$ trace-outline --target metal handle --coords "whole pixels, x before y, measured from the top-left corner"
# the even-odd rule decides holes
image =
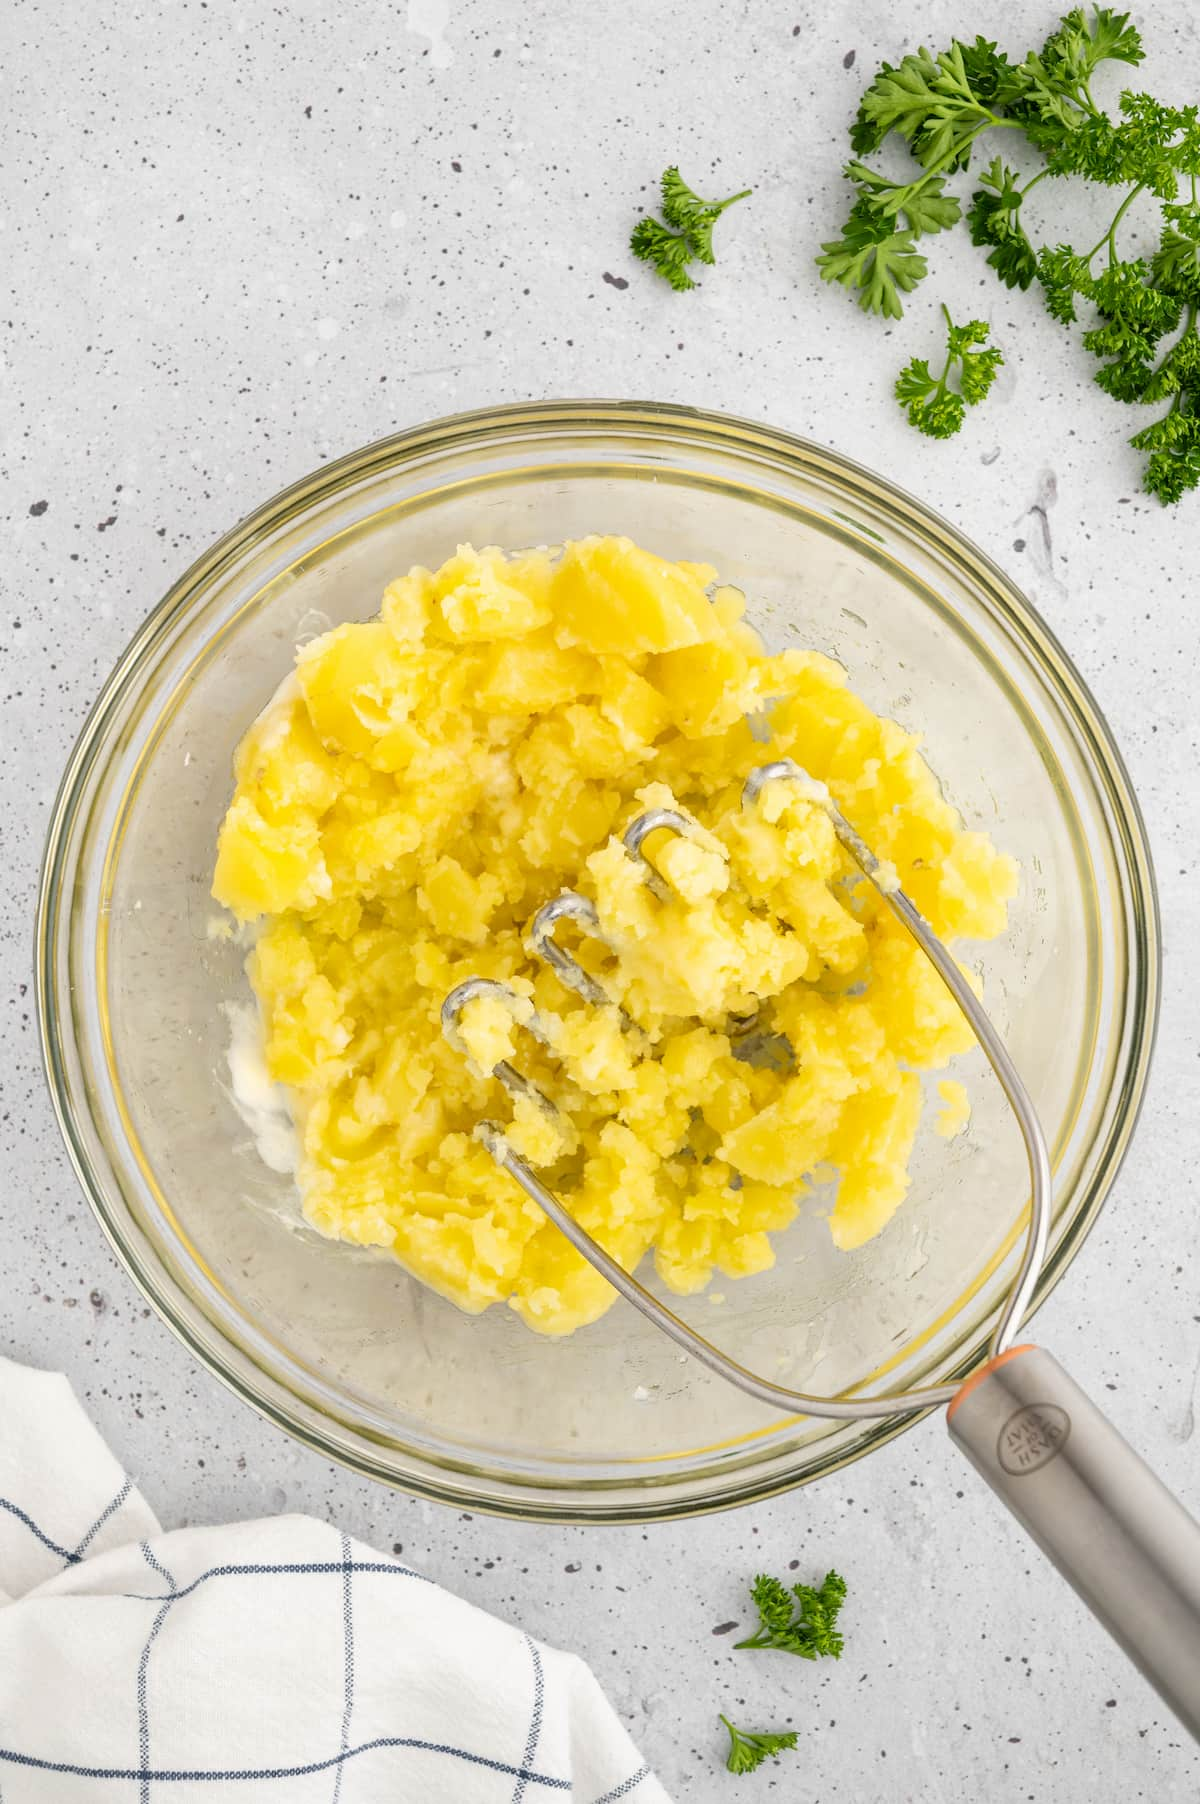
[[[1020,1346],[992,1361],[964,1385],[947,1413],[951,1436],[1193,1735],[1200,1741],[1200,1527],[1052,1356],[1036,1346]]]

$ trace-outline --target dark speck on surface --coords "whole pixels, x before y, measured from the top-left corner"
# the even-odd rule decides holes
[[[735,1621],[729,1621],[715,1626],[711,1632],[714,1636],[723,1636],[734,1630],[739,1624]]]
[[[844,56],[842,60],[842,67],[848,70],[852,68],[854,64],[856,56],[856,50],[850,49]]]
[[[605,271],[602,278],[605,283],[619,290],[625,290],[629,287],[628,279],[620,276],[616,276],[609,272]]]
[[[304,114],[307,119],[312,119],[312,108],[311,104],[304,107]]]
[[[462,169],[460,161],[452,160],[450,165],[452,170],[457,173],[461,173]]]
[[[49,505],[48,501],[43,499],[31,504],[29,508],[29,512],[31,516],[38,517],[46,513]]]

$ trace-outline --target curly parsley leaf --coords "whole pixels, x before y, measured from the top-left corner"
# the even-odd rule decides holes
[[[695,258],[688,240],[683,236],[672,233],[659,221],[651,217],[645,217],[634,227],[630,241],[630,247],[636,257],[651,264],[660,275],[678,292],[693,289],[695,285],[687,267]]]
[[[798,1739],[797,1732],[751,1731],[739,1729],[722,1714],[720,1718],[729,1734],[730,1744],[726,1761],[727,1770],[736,1774],[746,1774],[754,1771],[769,1757],[777,1757],[781,1751],[795,1749]]]
[[[978,101],[989,108],[994,106],[1008,90],[1012,79],[1012,66],[1006,54],[998,50],[996,43],[978,35],[972,44],[958,43],[961,63],[971,90]]]
[[[1097,154],[1080,149],[1079,134],[1109,124],[1092,99],[1089,80],[1101,63],[1110,59],[1136,64],[1144,54],[1138,32],[1128,24],[1128,16],[1103,8],[1094,9],[1090,22],[1078,7],[1063,17],[1039,51],[1031,51],[1015,69],[996,98],[1015,121],[1021,124],[1029,140],[1053,159],[1062,158],[1062,168],[1079,167],[1075,159]]]
[[[1143,481],[1143,487],[1166,505],[1175,503],[1188,491],[1200,487],[1200,416],[1194,413],[1189,416],[1173,416],[1181,421],[1168,448],[1155,450],[1149,459]]]
[[[950,438],[962,427],[966,406],[976,404],[986,397],[1004,360],[998,348],[986,345],[990,330],[985,322],[974,320],[957,327],[943,306],[947,327],[947,355],[939,376],[932,373],[927,359],[914,357],[899,374],[894,391],[911,424],[928,437]]]
[[[1111,262],[1092,285],[1091,294],[1102,316],[1101,323],[1083,333],[1083,346],[1099,358],[1110,359],[1095,373],[1095,381],[1114,398],[1130,403],[1143,400],[1153,373],[1153,361],[1158,341],[1177,326],[1182,312],[1181,298],[1149,285],[1149,266],[1141,259]]]
[[[791,1653],[810,1660],[820,1656],[841,1657],[843,1638],[837,1627],[837,1619],[846,1595],[845,1581],[832,1569],[818,1588],[798,1583],[789,1588],[781,1581],[766,1574],[757,1575],[751,1589],[751,1596],[759,1615],[759,1628],[750,1636],[735,1645],[739,1648],[768,1648]]]
[[[650,215],[639,221],[631,233],[630,248],[635,256],[648,263],[678,292],[696,287],[688,268],[694,260],[710,265],[716,263],[711,234],[715,223],[726,209],[749,195],[753,190],[747,189],[720,201],[705,201],[685,183],[677,166],[669,166],[661,178],[661,208],[666,224]]]
[[[933,234],[951,228],[961,218],[961,207],[957,196],[946,192],[944,175],[926,175],[910,183],[894,182],[856,159],[845,165],[845,176],[854,183],[864,214],[895,220],[902,212],[905,226],[916,236]]]
[[[929,170],[957,166],[966,155],[977,132],[994,120],[994,115],[972,88],[962,43],[956,42],[935,57],[923,48],[905,57],[895,69],[885,64],[864,96],[859,110],[871,142],[855,142],[855,150],[876,148],[891,131],[904,139],[919,161]]]
[[[1129,22],[1129,14],[1102,7],[1094,8],[1090,23],[1083,9],[1076,7],[1065,16],[1042,48],[1043,62],[1063,80],[1076,84],[1085,84],[1104,60],[1120,60],[1130,65],[1142,62],[1145,53],[1139,32]]]
[[[1194,202],[1186,205],[1165,205],[1162,210],[1164,223],[1159,245],[1151,261],[1151,278],[1156,287],[1188,301],[1200,301],[1200,205]]]
[[[752,189],[747,188],[720,201],[707,201],[698,196],[683,179],[677,166],[670,166],[664,172],[661,183],[663,217],[670,226],[688,238],[698,260],[711,265],[716,261],[712,245],[712,228],[723,212],[752,193]]]
[[[857,204],[852,210],[841,239],[824,243],[817,261],[823,280],[837,282],[856,292],[862,309],[879,313],[886,317],[899,318],[903,310],[899,294],[910,292],[928,271],[925,259],[915,248],[913,231],[895,229],[893,221]]]
[[[1095,374],[1095,382],[1114,398],[1129,403],[1156,400],[1183,383],[1174,381],[1174,374],[1189,356],[1182,340],[1176,354],[1169,353],[1156,370],[1154,363],[1160,340],[1177,327],[1183,308],[1179,298],[1147,285],[1145,263],[1138,260],[1111,266],[1095,283],[1093,293],[1102,313],[1102,323],[1083,333],[1083,345],[1096,356],[1107,360]]]
[[[1076,300],[1091,295],[1093,285],[1089,261],[1070,245],[1060,244],[1052,248],[1044,247],[1037,253],[1036,276],[1042,290],[1045,304],[1052,317],[1065,324],[1073,323],[1077,319]]]
[[[962,395],[947,388],[943,380],[931,374],[928,360],[914,357],[897,376],[894,393],[905,410],[910,423],[927,436],[946,439],[957,433],[963,424],[965,405]]]
[[[881,65],[871,85],[860,100],[849,134],[851,147],[858,156],[870,154],[880,147],[890,128],[880,124],[874,114],[874,100],[870,113],[867,106],[868,99],[873,97],[879,84],[896,73],[895,66],[885,60]]]
[[[1169,200],[1176,192],[1180,158],[1189,144],[1195,110],[1165,106],[1149,94],[1127,91],[1120,96],[1120,118],[1115,121],[1099,110],[1090,113],[1046,151],[1050,172],[1057,175],[1075,174],[1111,186],[1135,184]]]
[[[1186,491],[1200,486],[1200,334],[1197,330],[1200,300],[1189,298],[1181,332],[1146,379],[1140,399],[1150,402],[1171,398],[1167,413],[1133,435],[1130,442],[1136,448],[1151,453],[1143,478],[1144,487],[1167,505],[1178,501]]]
[[[1151,403],[1177,395],[1200,397],[1200,334],[1196,332],[1194,313],[1190,314],[1184,331],[1162,358],[1148,378],[1141,398]],[[1138,446],[1138,434],[1130,441]]]
[[[987,260],[1007,286],[1027,289],[1037,275],[1037,258],[1019,217],[1024,192],[1018,185],[1018,173],[996,156],[980,178],[982,186],[973,195],[967,218],[973,244],[992,247]]]

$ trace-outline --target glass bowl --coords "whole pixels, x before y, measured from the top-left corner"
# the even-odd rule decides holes
[[[229,1094],[227,1003],[248,997],[242,948],[211,934],[213,851],[237,741],[291,665],[296,642],[331,623],[373,615],[386,582],[414,562],[436,564],[463,540],[515,548],[598,531],[626,534],[668,556],[709,561],[750,596],[750,616],[774,649],[791,642],[834,654],[874,709],[920,731],[949,799],[1021,862],[1022,880],[1006,938],[979,950],[990,1005],[1038,1104],[1054,1150],[1057,1186],[1052,1248],[1039,1295],[1056,1283],[1096,1216],[1132,1130],[1151,1051],[1159,980],[1155,893],[1143,828],[1120,758],[1085,686],[1040,619],[993,564],[949,526],[881,478],[815,445],[736,419],[654,404],[558,402],[464,414],[401,434],[327,465],[261,507],[195,563],[142,625],[103,691],[72,754],[52,818],[40,896],[38,970],[41,1031],[56,1110],[81,1183],[131,1276],[187,1346],[242,1397],[320,1452],[381,1480],[465,1506],[529,1517],[637,1521],[738,1503],[811,1479],[871,1450],[913,1418],[853,1424],[779,1418],[689,1362],[625,1304],[565,1341],[536,1338],[503,1306],[472,1319],[417,1284],[389,1258],[323,1241],[302,1222],[291,1183],[262,1164]],[[975,1102],[969,1133],[954,1142],[919,1137],[910,1198],[878,1240],[849,1255],[832,1248],[819,1194],[779,1242],[775,1269],[688,1300],[684,1312],[743,1362],[786,1383],[830,1391],[948,1381],[978,1361],[1013,1268],[1028,1186],[1018,1133],[977,1052],[958,1064]]]

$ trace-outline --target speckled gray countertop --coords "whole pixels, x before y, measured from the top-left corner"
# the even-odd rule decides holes
[[[116,1266],[70,1174],[44,1092],[29,985],[33,900],[44,825],[61,764],[108,667],[174,575],[240,514],[323,459],[428,416],[535,395],[610,394],[711,404],[810,435],[889,472],[960,525],[1024,586],[1091,682],[1131,766],[1157,858],[1165,927],[1165,1009],[1149,1097],[1135,1146],[1095,1234],[1038,1325],[1175,1488],[1199,1496],[1200,1257],[1196,1232],[1200,991],[1196,691],[1200,497],[1173,514],[1142,498],[1122,412],[1091,388],[1084,357],[1030,301],[986,281],[966,240],[943,248],[938,295],[989,314],[1009,361],[995,397],[954,443],[913,436],[885,392],[895,366],[935,344],[932,281],[891,336],[815,279],[813,245],[840,218],[843,136],[866,71],[910,46],[894,6],[622,0],[596,12],[541,0],[502,9],[469,0],[348,5],[20,0],[6,10],[0,89],[6,144],[0,247],[0,394],[3,789],[0,1351],[66,1372],[167,1525],[295,1509],[330,1516],[476,1601],[589,1658],[668,1788],[697,1804],[750,1792],[824,1801],[1193,1799],[1200,1763],[1178,1727],[928,1423],[817,1488],[690,1526],[586,1531],[474,1520],[349,1477],[267,1427],[195,1366]],[[787,1670],[730,1653],[746,1574],[836,1563],[854,1583],[850,1646],[840,1666]],[[703,186],[757,189],[722,225],[721,262],[696,295],[676,297],[625,254],[630,218],[673,159]],[[745,1719],[799,1727],[802,1757],[740,1783],[720,1772],[715,1715],[733,1704]],[[1179,101],[1200,97],[1200,34],[1186,0],[1164,0],[1152,29],[1145,85]],[[995,28],[995,8],[933,0],[919,23],[925,42]],[[1044,36],[1051,9],[1016,0],[1002,30],[1013,49]]]

